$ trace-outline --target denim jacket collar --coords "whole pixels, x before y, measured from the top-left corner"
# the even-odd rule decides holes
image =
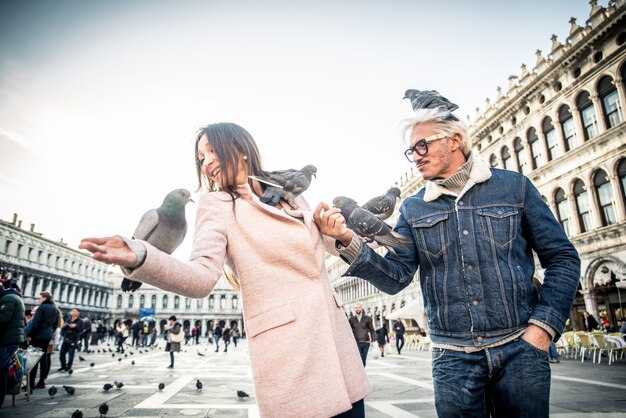
[[[465,186],[458,196],[457,200],[462,197],[465,193],[475,185],[483,182],[489,179],[492,175],[488,165],[481,159],[473,156],[473,165],[470,174],[470,176]],[[427,181],[425,188],[424,201],[429,202],[433,201],[445,194],[448,195],[455,196],[455,194],[443,187],[431,181]]]

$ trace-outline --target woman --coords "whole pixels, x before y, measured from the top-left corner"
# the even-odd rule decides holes
[[[265,186],[247,176],[262,176],[261,158],[254,141],[247,131],[235,124],[221,123],[202,128],[196,139],[196,165],[199,184],[211,192],[201,195],[197,208],[194,244],[189,262],[185,263],[159,251],[145,242],[128,240],[120,237],[88,238],[82,241],[80,247],[93,253],[94,259],[127,267],[127,276],[188,297],[203,298],[211,292],[221,276],[225,265],[235,274],[226,276],[242,291],[249,353],[257,401],[262,416],[281,417],[356,417],[364,417],[363,399],[371,390],[350,328],[338,297],[330,285],[324,263],[325,247],[335,255],[334,240],[322,237],[310,211],[282,203],[277,208],[259,202]],[[296,351],[291,344],[275,344],[276,341],[296,341],[300,345]],[[345,222],[339,211],[331,212],[335,222]],[[302,198],[297,198],[298,205],[306,206]],[[281,370],[280,379],[276,379],[276,370]]]
[[[166,368],[174,368],[174,352],[180,352],[181,342],[184,337],[184,332],[181,328],[182,326],[177,320],[176,316],[173,315],[169,317],[169,324],[164,325],[167,332],[167,342],[165,350],[169,352],[170,358],[170,365]]]
[[[55,331],[59,324],[59,311],[55,304],[51,293],[45,291],[40,293],[39,298],[39,305],[32,320],[29,328],[28,335],[31,339],[30,345],[40,348],[43,352],[40,361],[34,364],[30,372],[30,389],[39,388],[45,388],[45,381],[48,375],[51,356],[47,354],[49,344],[53,337]],[[41,366],[39,377],[39,381],[35,384],[37,373],[39,366]]]
[[[384,323],[383,326],[376,330],[377,336],[377,342],[380,352],[380,356],[384,358],[384,350],[385,344],[389,342],[389,339],[387,325],[388,324]]]

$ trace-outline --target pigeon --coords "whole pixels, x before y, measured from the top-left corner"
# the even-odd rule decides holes
[[[159,391],[162,391],[164,389],[165,385],[164,383],[159,383],[158,387]]]
[[[176,189],[166,195],[160,207],[148,210],[142,217],[132,236],[133,239],[137,239],[144,240],[165,253],[170,254],[182,243],[187,231],[187,222],[185,216],[185,207],[188,202],[193,202],[190,192],[185,189]],[[135,292],[143,283],[125,278],[122,281],[121,287],[124,292]]]
[[[127,358],[128,356],[128,354],[124,354],[126,355],[123,357]]]
[[[86,359],[81,356],[78,356],[79,360],[82,362],[86,361]]]
[[[196,387],[198,391],[202,390],[203,386],[202,382],[198,379],[197,378]]]
[[[121,362],[123,360],[120,358],[118,358],[118,362]]]
[[[83,418],[83,412],[77,409],[72,413],[71,418]]]
[[[98,409],[99,412],[101,417],[105,416],[108,412],[109,411],[109,407],[107,403],[106,402],[102,404],[101,404]]]
[[[380,245],[385,246],[388,250],[393,251],[392,247],[399,248],[412,241],[411,240],[395,232],[385,223],[373,214],[359,206],[354,200],[344,196],[338,196],[333,201],[333,205],[341,210],[342,214],[346,220],[347,227],[351,229],[359,236],[365,239],[369,242],[375,242]]]
[[[280,199],[286,200],[291,206],[296,207],[295,198],[308,189],[311,183],[311,177],[316,175],[317,170],[315,166],[311,165],[307,165],[300,170],[291,169],[268,172],[264,172],[264,176],[248,176],[268,185],[260,199],[261,202],[274,206],[279,204]]]
[[[135,361],[133,360],[131,363],[131,365],[135,365]]]
[[[401,193],[400,189],[396,187],[391,187],[384,195],[375,197],[366,202],[362,207],[364,209],[372,213],[382,220],[386,220],[393,214],[397,201],[400,197]]]
[[[57,388],[55,386],[51,386],[48,390],[48,393],[51,398],[55,396],[57,392]]]
[[[243,399],[247,397],[249,397],[249,395],[245,392],[241,390],[237,390],[237,394],[238,398]]]
[[[71,386],[69,386],[63,385],[63,387],[67,393],[67,394],[72,395],[76,394],[75,393],[75,388]]]
[[[90,362],[90,367],[94,367],[95,365],[95,364],[93,361],[91,364]]]
[[[121,389],[124,385],[124,383],[120,381],[114,381],[114,383],[117,388],[117,389]]]
[[[73,369],[69,369],[68,372],[69,375],[71,376],[73,373]]]
[[[104,384],[103,389],[106,392],[108,392],[112,387],[113,389],[113,385],[109,383],[105,383],[107,384]]]
[[[205,355],[199,352],[196,353],[200,356],[205,356]]]
[[[454,104],[434,90],[422,90],[424,91],[410,89],[405,92],[404,99],[408,98],[411,102],[412,107],[414,111],[421,109],[435,109],[437,108],[444,111],[450,112],[446,119],[447,120],[453,120],[457,121],[460,120],[450,113],[458,109],[458,105]]]
[[[112,353],[112,357],[115,357],[115,353]]]

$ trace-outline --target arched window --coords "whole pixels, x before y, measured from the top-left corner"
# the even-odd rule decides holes
[[[142,308],[145,308],[145,295],[141,294],[143,295],[140,295],[140,306],[138,307]]]
[[[571,224],[568,203],[565,192],[560,188],[556,190],[555,197],[555,201],[557,209],[557,215],[559,222],[567,235],[571,237]]]
[[[498,163],[497,158],[495,154],[492,154],[490,157],[490,165],[492,168],[496,168],[498,165]]]
[[[162,299],[162,308],[168,308],[168,296],[166,295],[164,295]]]
[[[625,204],[626,204],[626,158],[622,159],[618,165],[617,170],[617,175],[620,186],[622,196],[621,197]]]
[[[504,146],[501,151],[502,160],[503,160],[504,169],[510,170],[514,170],[512,159],[509,150],[508,146]]]
[[[186,309],[190,309],[191,307],[191,299],[189,298],[185,298],[185,305]]]
[[[214,297],[215,296],[211,295],[209,297],[209,310],[214,310],[215,308],[215,302]]]
[[[117,298],[117,308],[121,308],[122,306],[122,295],[118,295]]]
[[[237,296],[233,296],[232,301],[232,308],[233,310],[237,310],[238,308],[238,298]]]
[[[224,311],[226,308],[226,296],[224,295],[223,294],[220,298],[220,310]]]
[[[583,182],[580,180],[576,180],[573,190],[575,198],[576,206],[581,232],[582,233],[589,231],[592,228],[589,201],[589,197]]]
[[[546,139],[548,153],[547,157],[548,161],[551,161],[558,156],[557,148],[558,144],[556,136],[556,132],[553,125],[550,117],[545,117],[542,123],[542,129]]]
[[[602,226],[608,226],[616,223],[615,211],[613,204],[613,194],[611,184],[606,174],[603,170],[599,170],[594,174],[593,179],[596,196],[599,206]]]
[[[132,308],[134,303],[134,297],[133,295],[129,295],[128,302],[128,308]]]
[[[621,105],[619,99],[617,90],[612,78],[608,76],[603,76],[598,85],[598,93],[602,101],[604,116],[607,128],[611,128],[620,123],[623,119]]]
[[[156,295],[152,295],[151,300],[151,308],[156,308],[157,298],[157,296]]]
[[[578,97],[576,102],[579,110],[582,122],[583,128],[584,139],[589,140],[595,137],[598,133],[597,120],[595,110],[589,94],[587,91],[581,93]]]
[[[179,309],[180,305],[180,298],[178,295],[174,297],[174,309]]]
[[[527,174],[528,170],[525,153],[521,138],[518,137],[514,139],[514,151],[517,157],[518,165],[518,171],[523,174]]]
[[[531,169],[535,169],[538,168],[541,160],[541,147],[537,133],[535,128],[530,128],[527,133],[527,137],[531,152]]]
[[[565,150],[566,152],[570,150],[576,146],[577,139],[576,138],[576,132],[574,119],[570,109],[568,105],[562,105],[559,110],[559,121],[561,125],[565,146]]]

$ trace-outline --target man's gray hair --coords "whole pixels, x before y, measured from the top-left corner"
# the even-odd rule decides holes
[[[412,131],[416,126],[432,122],[434,122],[434,129],[436,133],[445,135],[450,137],[457,133],[461,136],[461,150],[466,157],[469,155],[471,148],[471,143],[469,135],[469,129],[466,123],[461,120],[445,120],[451,112],[438,108],[433,109],[420,109],[416,110],[412,117],[407,118],[401,122],[402,136],[410,145],[410,135]]]

